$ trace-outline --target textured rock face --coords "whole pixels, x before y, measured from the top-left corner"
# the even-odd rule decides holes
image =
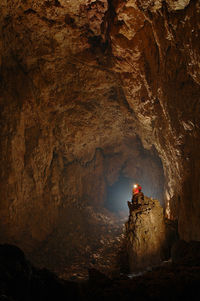
[[[130,210],[129,220],[126,224],[126,228],[127,248],[129,260],[130,271],[132,272],[144,270],[144,269],[160,263],[164,256],[164,248],[166,244],[165,237],[165,228],[163,210],[158,201],[156,200],[149,199],[145,197],[142,205],[138,208]]]
[[[121,76],[127,101],[136,114],[142,128],[143,145],[149,145],[153,143],[156,147],[162,159],[166,178],[166,212],[168,217],[172,219],[179,218],[179,232],[183,239],[199,239],[199,208],[197,199],[199,199],[199,181],[195,165],[199,163],[198,147],[199,143],[199,77],[198,73],[199,67],[199,1],[162,1],[162,9],[160,1],[140,1],[136,2],[129,1],[122,5],[118,4],[116,20],[120,21],[111,35],[113,43],[119,47],[112,47],[116,60],[117,70]]]
[[[199,174],[199,82],[199,16],[200,12],[199,1],[88,1],[84,0],[76,1],[15,1],[7,0],[0,3],[0,59],[1,159],[0,189],[1,237],[2,241],[15,241],[29,251],[48,238],[56,228],[61,215],[65,211],[73,220],[73,211],[70,204],[92,204],[96,207],[104,205],[107,187],[115,183],[121,173],[129,178],[143,181],[147,178],[152,180],[152,187],[155,192],[162,184],[162,171],[154,146],[162,160],[165,176],[166,212],[169,218],[179,220],[179,230],[181,237],[187,240],[200,239]],[[69,221],[63,218],[65,226]],[[61,237],[67,235],[64,230]]]

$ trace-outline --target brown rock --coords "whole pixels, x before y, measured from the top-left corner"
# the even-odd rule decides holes
[[[140,271],[152,266],[159,264],[162,260],[165,242],[165,226],[164,222],[163,209],[160,205],[158,201],[150,199],[148,201],[145,196],[145,200],[148,205],[143,204],[136,208],[131,208],[130,213],[129,220],[126,224],[127,252],[128,251],[130,271],[133,272]]]

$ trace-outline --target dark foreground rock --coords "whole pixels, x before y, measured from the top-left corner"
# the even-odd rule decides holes
[[[20,249],[15,246],[6,244],[4,245],[0,245],[0,300],[26,301],[30,300],[37,300],[41,301],[50,300],[65,300],[70,299],[77,300],[77,284],[59,279],[56,275],[45,269],[40,270],[33,267],[25,257],[24,253]]]
[[[200,266],[200,242],[198,241],[196,241],[186,242],[182,240],[178,240],[173,246],[171,251],[172,261],[177,264],[187,265],[194,266]]]
[[[22,251],[15,246],[7,245],[0,245],[0,300],[19,301],[23,300],[30,301],[35,300],[39,301],[54,300],[78,300],[82,301],[105,300],[141,300],[181,300],[186,299],[195,300],[199,300],[200,296],[200,290],[199,286],[200,280],[200,266],[195,266],[184,264],[184,265],[169,263],[164,264],[147,272],[140,276],[132,275],[121,275],[121,277],[111,279],[94,269],[89,270],[89,280],[77,283],[63,280],[47,270],[39,270],[33,267],[26,259]]]
[[[140,276],[129,279],[117,279],[110,282],[102,281],[96,284],[86,283],[83,290],[83,300],[128,300],[173,300],[199,300],[200,294],[199,284],[200,278],[200,267],[191,267],[175,266],[170,264],[164,267],[162,266],[154,269]]]

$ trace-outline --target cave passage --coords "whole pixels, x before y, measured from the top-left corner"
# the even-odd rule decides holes
[[[107,191],[107,198],[105,203],[105,207],[110,211],[116,213],[120,211],[124,211],[128,213],[128,210],[127,201],[131,199],[132,183],[133,183],[132,179],[125,177],[122,174],[117,181],[112,186],[108,186]]]
[[[105,204],[105,208],[112,212],[117,213],[121,212],[128,213],[128,208],[127,203],[128,199],[130,201],[132,197],[132,187],[134,183],[138,183],[142,186],[142,190],[144,194],[145,195],[156,199],[160,202],[161,206],[163,206],[163,202],[162,198],[163,194],[163,187],[164,183],[161,181],[164,179],[160,179],[160,183],[156,182],[157,183],[151,183],[151,180],[150,175],[146,175],[141,179],[134,179],[123,176],[125,175],[120,175],[120,176],[116,182],[112,185],[107,187],[107,198]]]

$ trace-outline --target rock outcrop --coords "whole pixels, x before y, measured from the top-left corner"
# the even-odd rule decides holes
[[[136,272],[141,271],[153,266],[160,264],[164,257],[164,249],[166,245],[166,235],[164,219],[163,209],[160,204],[157,200],[153,200],[146,197],[145,196],[144,201],[140,201],[140,205],[135,205],[129,204],[130,212],[129,219],[126,226],[127,249],[129,260],[129,266],[131,272]]]

